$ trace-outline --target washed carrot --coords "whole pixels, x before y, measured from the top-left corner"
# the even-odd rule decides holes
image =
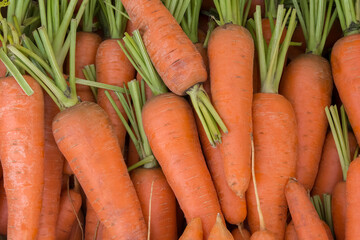
[[[322,222],[319,217],[304,187],[300,183],[293,179],[290,179],[287,184],[285,189],[285,193],[287,201],[292,218],[298,238],[306,240],[307,239],[328,239],[327,234]]]
[[[331,97],[333,85],[331,73],[330,64],[325,58],[321,57],[326,39],[336,15],[332,10],[333,0],[327,5],[325,0],[320,0],[307,5],[303,4],[299,5],[294,2],[299,18],[306,18],[306,25],[300,20],[306,41],[306,53],[293,60],[286,68],[281,82],[280,93],[286,97],[291,103],[295,112],[297,124],[298,146],[298,151],[296,173],[296,178],[306,189],[311,190],[315,181],[328,125],[324,109],[331,104]],[[308,12],[316,12],[316,18],[310,18]],[[319,23],[325,22],[324,26]],[[320,14],[325,11],[326,14]]]
[[[216,221],[214,225],[211,230],[209,237],[206,239],[211,240],[232,240],[234,239],[232,235],[222,220],[222,219],[219,213],[217,217],[216,216]]]
[[[321,196],[326,193],[331,194],[334,188],[337,183],[342,181],[343,178],[341,166],[339,158],[339,154],[338,154],[333,136],[330,131],[326,136],[321,158],[318,172],[314,186],[311,192],[311,195],[317,195]],[[350,155],[353,156],[355,152],[356,146],[357,145],[355,136],[352,132],[348,132],[348,136],[350,149]]]
[[[135,70],[119,46],[117,40],[122,37],[126,26],[126,18],[117,11],[111,8],[111,1],[106,1],[106,15],[107,23],[110,28],[110,35],[111,39],[108,39],[100,43],[96,56],[96,77],[98,82],[115,85],[121,87],[135,77]],[[124,148],[126,132],[125,127],[123,126],[116,113],[106,96],[103,89],[98,89],[98,103],[106,112],[108,114],[118,139],[120,147],[124,152]],[[115,94],[111,93],[123,115],[125,115],[125,112],[122,107]],[[117,0],[115,6],[120,9],[123,9],[121,1]]]
[[[360,96],[359,85],[357,78],[359,70],[353,67],[357,65],[360,49],[360,28],[356,25],[359,21],[356,17],[359,13],[360,9],[356,7],[355,2],[351,1],[351,2],[342,0],[338,1],[335,1],[340,22],[344,35],[344,37],[338,40],[334,45],[331,54],[331,66],[335,84],[342,102],[348,115],[348,117],[354,133],[358,142],[360,142],[360,112],[357,106],[357,100]],[[344,4],[348,5],[345,10]],[[356,26],[352,27],[354,23]]]
[[[37,237],[39,240],[44,239],[55,239],[56,226],[60,205],[60,198],[62,183],[62,177],[64,161],[64,158],[57,146],[52,131],[52,122],[55,115],[59,113],[59,109],[48,94],[44,94],[45,122],[44,120],[45,128],[45,135],[44,158],[44,187],[42,199],[42,206],[41,215],[39,223],[39,232]]]
[[[34,79],[28,76],[23,76],[34,92],[32,96],[27,96],[20,87],[13,76],[0,79],[0,157],[3,170],[3,176],[5,189],[8,202],[8,218],[7,235],[8,239],[34,239],[38,231],[44,182],[44,107],[43,93],[41,89]]]
[[[357,158],[353,161],[352,161],[349,167],[346,183],[346,214],[345,235],[345,239],[350,240],[356,239],[359,237],[360,233],[358,226],[359,224],[359,215],[356,213],[359,206],[359,193],[360,173],[359,175],[360,169],[360,158]]]
[[[221,141],[221,133],[219,129],[226,133],[227,129],[220,117],[216,112],[200,85],[207,80],[207,73],[203,62],[201,56],[179,25],[176,20],[167,9],[160,0],[146,1],[148,0],[121,0],[135,26],[139,29],[142,34],[145,46],[156,69],[166,85],[171,91],[178,95],[183,95],[188,94],[201,121],[207,133],[210,142],[213,146]],[[210,117],[203,117],[204,114]]]
[[[295,10],[289,10],[286,14],[283,5],[279,5],[276,23],[269,46],[265,48],[265,42],[262,34],[261,17],[261,13],[259,5],[255,14],[254,29],[259,57],[261,80],[261,93],[254,94],[253,111],[253,131],[255,151],[255,175],[260,204],[256,204],[254,184],[251,181],[247,193],[248,221],[252,234],[260,229],[260,222],[258,212],[258,205],[261,206],[262,211],[267,230],[275,234],[276,239],[284,239],[287,215],[287,207],[284,190],[288,178],[295,176],[297,147],[296,123],[294,111],[289,101],[277,93],[286,54],[296,23],[296,14]],[[280,44],[281,37],[285,24],[289,19],[289,24],[284,41]],[[266,59],[273,59],[267,63]]]
[[[184,232],[179,239],[180,240],[202,240],[203,238],[203,236],[202,223],[200,218],[193,218],[188,224]]]
[[[220,7],[219,1],[215,1],[218,12],[221,13],[223,20],[220,26],[213,31],[210,37],[208,48],[208,52],[210,68],[210,80],[212,100],[215,107],[229,130],[228,134],[224,135],[220,147],[222,161],[227,183],[237,196],[243,198],[248,187],[251,175],[250,166],[251,149],[250,146],[250,137],[252,129],[251,112],[253,90],[252,88],[254,48],[254,44],[250,34],[243,26],[247,16],[247,12],[245,9],[246,0],[242,0],[232,4],[241,4],[242,7],[236,15]]]
[[[249,240],[250,238],[250,234],[248,230],[242,227],[241,228],[241,233],[239,229],[240,228],[236,228],[231,231],[233,232],[231,232],[234,238],[234,240]]]

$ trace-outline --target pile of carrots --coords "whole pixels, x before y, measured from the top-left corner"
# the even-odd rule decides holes
[[[0,239],[20,240],[105,240],[109,239],[130,240],[246,240],[250,239],[271,240],[351,240],[360,239],[360,171],[359,144],[360,140],[360,34],[360,0],[36,0],[1,0],[0,5],[0,230]]]

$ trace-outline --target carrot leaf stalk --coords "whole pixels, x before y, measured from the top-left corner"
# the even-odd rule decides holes
[[[228,23],[236,24],[242,26],[246,24],[248,14],[250,9],[251,1],[252,0],[214,0],[214,3],[219,15],[219,20],[215,20],[219,26],[224,25]]]
[[[262,27],[261,10],[260,6],[256,6],[256,11],[254,15],[255,21],[255,42],[259,58],[261,85],[261,92],[266,93],[277,93],[285,62],[286,54],[291,41],[292,36],[296,26],[296,9],[289,9],[287,12],[283,5],[278,5],[277,19],[272,36],[268,47],[266,44],[263,36]],[[288,19],[289,19],[288,29],[284,41],[280,44],[281,37]]]
[[[184,17],[186,11],[192,11],[188,9],[190,8],[188,7],[194,3],[189,4],[191,3],[189,2],[200,1],[198,0],[183,0],[179,1],[173,0],[163,0],[163,2],[165,6],[174,17],[179,24],[181,23]]]
[[[95,66],[96,65],[92,64],[84,67],[83,70],[82,70],[87,81],[88,80],[94,82],[96,82],[96,71]],[[95,97],[96,101],[97,99],[97,92],[98,92],[96,87],[90,87],[92,92]]]
[[[135,30],[132,37],[127,33],[123,39],[125,46],[119,41],[118,42],[120,46],[134,67],[140,74],[154,95],[165,94],[168,90],[153,66],[146,50],[140,34],[138,30]],[[223,132],[227,133],[227,128],[213,106],[207,94],[201,84],[197,84],[187,91],[196,112],[200,119],[211,144],[214,146],[221,141],[221,133],[217,126],[219,126]]]
[[[311,197],[311,201],[315,208],[318,214],[320,219],[324,221],[329,227],[331,231],[333,234],[334,235],[333,223],[332,221],[331,202],[331,195],[329,194],[323,194],[323,202],[321,199],[319,195],[314,195],[316,196]]]
[[[313,0],[309,1],[305,0],[300,0],[300,6],[297,0],[292,0],[295,8],[297,12],[298,18],[304,33],[305,40],[307,44],[307,53],[312,53],[317,55],[321,55],[325,44],[326,39],[337,16],[337,11],[333,9],[333,4],[334,0]]]
[[[116,94],[122,105],[129,120],[130,126],[122,115],[119,109],[109,93],[110,92],[105,91],[105,93],[125,127],[130,137],[133,142],[140,157],[141,161],[132,166],[128,169],[129,171],[134,169],[143,165],[146,168],[152,168],[158,166],[158,164],[153,154],[151,149],[146,135],[144,129],[141,115],[142,109],[145,103],[145,88],[140,86],[139,82],[135,79],[128,83],[128,87],[129,93],[125,96],[116,92]],[[141,81],[141,85],[145,85],[143,81]]]
[[[326,115],[328,119],[330,127],[336,146],[339,156],[341,166],[343,174],[343,180],[346,181],[348,171],[350,163],[352,159],[350,154],[350,150],[348,136],[348,122],[344,107],[342,105],[340,108],[340,117],[336,105],[333,105],[325,108]]]
[[[98,1],[100,5],[101,12],[103,17],[103,22],[104,20],[103,27],[107,30],[104,32],[106,32],[110,35],[109,37],[113,39],[115,39],[123,37],[123,34],[126,28],[126,24],[128,19],[127,15],[125,14],[125,10],[122,4],[121,0],[115,0],[113,5],[111,0],[106,0],[102,1]]]
[[[184,17],[180,23],[184,31],[193,43],[195,43],[199,42],[198,37],[198,25],[200,12],[202,0],[191,0],[190,3],[186,9]]]
[[[209,20],[207,33],[203,44],[203,47],[206,48],[208,47],[208,43],[210,38],[210,36],[212,32],[215,28],[215,22],[212,18]]]
[[[97,0],[89,0],[88,4],[86,6],[84,14],[83,23],[82,28],[84,32],[92,32],[93,28],[93,23],[94,17],[96,13],[97,7]]]
[[[337,12],[341,27],[345,36],[360,33],[360,17],[359,19],[360,14],[359,1],[357,0],[355,6],[355,1],[345,0],[335,0]]]

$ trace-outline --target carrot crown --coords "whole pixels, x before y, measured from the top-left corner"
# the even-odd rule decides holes
[[[100,10],[101,18],[100,18],[103,22],[102,26],[105,30],[105,33],[109,34],[109,38],[115,39],[123,37],[126,27],[127,21],[129,18],[125,11],[125,10],[121,1],[122,0],[115,0],[115,2],[113,5],[111,0],[105,0],[101,1],[97,1],[99,2],[101,11]]]
[[[302,28],[306,42],[307,47],[306,52],[308,53],[312,53],[317,55],[321,55],[325,44],[326,39],[335,20],[338,13],[333,9],[333,0],[300,0],[300,6],[297,0],[292,0],[297,12],[298,18]]]
[[[200,12],[202,0],[190,0],[190,3],[186,9],[184,17],[180,23],[184,31],[193,43],[195,43],[199,42],[198,37],[198,25]]]
[[[252,0],[214,0],[214,3],[219,15],[219,20],[215,20],[219,26],[224,25],[228,23],[236,24],[242,26],[246,24],[248,14],[250,9],[251,1]]]
[[[278,5],[277,18],[275,27],[272,32],[272,36],[268,46],[263,36],[261,16],[261,7],[257,5],[254,16],[255,20],[250,19],[248,23],[248,27],[254,38],[256,39],[255,44],[258,53],[260,70],[261,84],[261,92],[268,93],[278,93],[278,89],[284,66],[287,52],[296,24],[296,13],[295,9],[289,9],[287,12],[283,5]],[[289,18],[290,19],[287,32],[284,41],[280,44],[282,33]]]
[[[165,6],[173,16],[179,24],[181,23],[184,17],[186,11],[187,11],[191,1],[193,2],[199,0],[162,0]],[[192,2],[191,4],[193,4]],[[200,4],[201,6],[201,3]]]
[[[356,0],[356,4],[354,0],[335,0],[336,6],[341,27],[345,36],[360,33],[360,1]]]
[[[336,105],[334,105],[329,107],[331,108],[326,107],[325,110],[333,137],[335,142],[338,153],[343,174],[343,180],[346,181],[348,171],[351,160],[357,157],[358,147],[353,158],[350,155],[350,149],[348,135],[348,120],[343,106],[340,107],[341,116],[339,117],[339,114]],[[340,122],[340,117],[342,118]]]

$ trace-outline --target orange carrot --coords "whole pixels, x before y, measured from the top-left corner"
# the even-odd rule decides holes
[[[68,240],[71,233],[72,227],[76,221],[77,217],[79,211],[81,206],[82,200],[80,193],[76,192],[79,190],[69,189],[71,190],[66,190],[61,193],[60,205],[58,219],[57,218],[56,235],[56,239],[63,240]]]
[[[293,220],[291,220],[291,222],[287,225],[285,235],[285,240],[298,240],[298,239],[295,228]]]
[[[347,176],[346,185],[346,213],[345,236],[345,240],[354,240],[359,238],[360,234],[360,230],[358,227],[360,221],[357,209],[359,209],[359,199],[360,195],[359,191],[360,185],[359,187],[360,181],[360,158],[358,157],[350,164]]]
[[[81,209],[80,209],[78,213],[78,216],[80,223],[76,220],[73,225],[71,231],[69,238],[69,240],[82,240],[83,238],[83,234],[82,230],[84,225],[84,216]],[[81,228],[80,226],[81,223]]]
[[[319,217],[304,187],[300,183],[293,179],[290,179],[287,184],[285,189],[285,193],[290,212],[294,223],[295,228],[298,238],[304,240],[310,239],[312,240],[317,239],[321,240],[328,239],[327,234],[322,222]]]
[[[171,93],[166,93],[154,97],[144,105],[142,114],[144,129],[154,155],[160,164],[170,186],[171,186],[188,222],[195,217],[200,217],[202,221],[205,237],[209,236],[210,230],[215,222],[216,215],[221,212],[215,189],[209,173],[207,169],[198,138],[195,121],[191,109],[186,100]]]
[[[99,234],[100,222],[97,216],[88,199],[86,199],[86,216],[85,235],[85,240],[90,240],[97,239],[98,236],[102,236]]]
[[[216,221],[214,225],[211,230],[209,237],[206,239],[211,240],[234,240],[233,236],[232,235],[226,227],[221,218],[220,214],[218,214],[217,218],[216,216]]]
[[[250,234],[248,230],[242,227],[241,228],[241,233],[239,229],[240,228],[236,228],[231,231],[233,232],[231,232],[234,238],[234,240],[249,240],[250,238]]]
[[[34,91],[33,95],[27,96],[20,87],[13,77],[8,77],[0,79],[0,157],[3,169],[4,184],[8,203],[8,223],[7,238],[11,240],[14,239],[35,239],[38,232],[44,182],[44,105],[43,94],[39,84],[36,83],[34,79],[28,76],[23,76]]]
[[[200,218],[195,218],[190,221],[181,237],[180,236],[179,240],[202,240],[203,238],[203,236],[202,223]]]
[[[45,138],[44,161],[44,185],[41,215],[39,223],[39,230],[37,238],[40,240],[43,239],[55,239],[56,225],[57,222],[60,204],[60,198],[62,183],[62,177],[64,161],[64,158],[57,146],[52,133],[52,120],[59,111],[59,109],[48,94],[44,94],[45,108]]]
[[[150,231],[150,239],[157,240],[175,239],[177,236],[176,211],[176,206],[175,197],[160,168],[140,168],[132,171],[131,173],[131,177],[138,196],[146,223],[149,227]]]
[[[271,240],[276,239],[275,235],[271,232],[266,230],[264,231],[258,231],[253,234],[250,239],[251,240]]]

